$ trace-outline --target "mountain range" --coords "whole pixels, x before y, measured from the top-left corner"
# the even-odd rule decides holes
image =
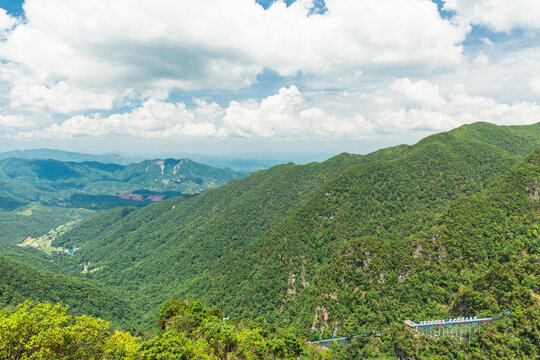
[[[55,206],[97,209],[121,205],[137,204],[128,200],[140,201],[144,204],[183,194],[194,194],[225,183],[232,179],[244,177],[248,173],[241,173],[228,169],[218,169],[186,159],[167,159],[147,160],[127,165],[108,164],[97,162],[65,162],[48,159],[33,159],[8,158],[0,161],[0,195],[4,199],[2,209],[7,210],[12,209],[25,202],[38,202]]]
[[[183,298],[196,297],[223,310],[226,317],[247,318],[293,329],[298,335],[312,340],[371,332],[384,333],[383,337],[362,340],[345,349],[335,349],[335,358],[376,357],[427,358],[445,353],[450,357],[508,357],[535,358],[538,354],[540,271],[540,124],[507,127],[478,122],[425,138],[416,144],[391,147],[366,155],[341,154],[323,162],[304,165],[282,164],[227,183],[195,195],[169,199],[141,208],[123,207],[97,212],[56,237],[51,244],[57,248],[79,249],[71,255],[44,255],[38,251],[12,250],[11,268],[35,256],[62,276],[79,278],[103,288],[129,304],[131,314],[121,319],[104,311],[94,313],[139,331],[150,331],[162,305],[174,295]],[[506,311],[511,314],[466,341],[448,339],[434,340],[409,333],[402,321],[497,314]],[[84,163],[78,167],[69,164],[53,178],[45,171],[40,179],[37,170],[15,172],[16,177],[36,186],[42,182],[75,181],[71,171],[79,173],[93,167]],[[146,162],[153,174],[99,168],[101,173],[137,174],[124,177],[145,184],[174,172],[174,162]],[[101,185],[96,179],[87,191],[97,191]]]

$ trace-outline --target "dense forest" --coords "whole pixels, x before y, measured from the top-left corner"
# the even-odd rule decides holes
[[[508,127],[477,123],[423,139],[415,145],[393,147],[365,155],[342,154],[321,163],[280,165],[189,197],[174,198],[142,208],[120,207],[88,216],[52,241],[53,247],[81,248],[71,255],[43,254],[35,249],[11,249],[0,259],[3,266],[0,298],[9,309],[2,313],[0,329],[37,311],[35,318],[56,315],[69,338],[70,327],[79,326],[81,313],[110,320],[114,328],[132,333],[114,333],[102,320],[84,318],[89,327],[104,327],[97,351],[103,357],[118,346],[118,358],[137,356],[150,359],[173,358],[237,358],[241,359],[292,358],[536,358],[540,356],[540,124]],[[494,323],[483,326],[466,340],[446,337],[436,338],[413,333],[403,321],[501,315]],[[381,335],[359,338],[345,346],[336,344],[330,352],[299,339],[311,340],[375,332]],[[25,304],[18,308],[12,307],[26,299],[38,302],[61,300],[70,307]],[[36,266],[27,265],[34,258]]]
[[[321,359],[329,359],[329,353],[296,338],[292,332],[274,327],[267,324],[257,324],[252,321],[243,321],[229,322],[224,320],[220,309],[207,307],[195,300],[182,301],[174,299],[165,304],[157,320],[161,334],[146,340],[133,336],[129,333],[111,329],[110,322],[84,315],[74,317],[68,314],[66,309],[62,305],[23,303],[13,311],[0,310],[0,357],[7,360],[22,359],[142,359],[149,360],[172,359],[216,360],[221,359]]]

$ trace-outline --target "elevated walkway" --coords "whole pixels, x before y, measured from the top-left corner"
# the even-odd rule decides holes
[[[476,317],[460,318],[441,320],[437,320],[423,321],[418,323],[411,320],[406,320],[405,324],[416,331],[429,336],[447,336],[461,338],[467,338],[473,333],[482,325],[493,321],[502,315],[502,313],[494,317],[488,317],[478,318]],[[508,314],[510,312],[504,312]]]
[[[326,339],[313,341],[309,341],[309,343],[319,345],[324,348],[329,349],[331,349],[334,343],[335,342],[336,342],[341,345],[345,345],[350,343],[354,338],[374,336],[377,337],[381,337],[381,333],[377,332],[369,332],[371,333],[367,333],[349,336]]]

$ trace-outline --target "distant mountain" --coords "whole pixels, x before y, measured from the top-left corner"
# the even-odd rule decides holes
[[[107,164],[111,164],[126,165],[143,161],[146,159],[139,156],[124,156],[112,153],[108,154],[99,155],[66,151],[46,148],[41,149],[19,150],[14,150],[0,153],[0,160],[11,158],[17,158],[33,160],[55,160],[63,162],[97,162]],[[187,157],[197,162],[203,163],[216,168],[229,168],[239,172],[251,172],[262,169],[265,169],[275,165],[280,164],[287,161],[276,159],[229,158],[193,153],[187,153],[182,156]]]
[[[141,159],[122,156],[114,153],[102,155],[96,155],[65,151],[52,149],[42,148],[43,149],[16,150],[0,153],[0,160],[10,158],[35,159],[48,159],[66,162],[83,162],[88,161],[126,165],[130,163],[143,160]]]
[[[220,168],[228,168],[242,172],[252,172],[263,169],[266,169],[279,164],[285,163],[290,161],[290,159],[285,161],[276,159],[260,159],[238,158],[224,158],[213,156],[197,154],[185,154],[190,158],[208,165]]]
[[[16,158],[9,158],[0,161],[0,195],[6,199],[1,207],[7,210],[28,202],[40,202],[45,204],[66,207],[80,207],[92,209],[108,208],[123,205],[141,205],[184,194],[195,194],[216,186],[222,185],[231,180],[248,175],[228,169],[218,169],[186,159],[147,160],[142,162],[123,165],[95,162],[66,162],[48,159],[35,160]]]

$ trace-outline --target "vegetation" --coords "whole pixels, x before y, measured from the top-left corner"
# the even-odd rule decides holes
[[[147,324],[154,317],[159,306],[179,290],[180,283],[191,279],[208,270],[222,257],[230,252],[244,247],[279,222],[292,207],[307,197],[320,185],[351,165],[383,158],[396,157],[405,147],[399,147],[377,152],[366,157],[344,154],[320,164],[314,163],[303,166],[288,164],[277,166],[269,170],[257,172],[241,180],[235,180],[221,187],[209,190],[191,198],[172,199],[134,211],[127,211],[119,216],[120,209],[105,213],[77,226],[70,232],[60,237],[53,245],[71,248],[75,246],[82,248],[70,259],[63,258],[64,264],[73,267],[82,262],[89,262],[104,267],[103,271],[87,275],[109,285],[132,291],[134,300],[150,319],[138,319]]]
[[[31,203],[23,206],[19,206],[15,209],[10,211],[0,211],[0,243],[14,245],[18,243],[22,243],[27,237],[38,238],[43,235],[56,228],[71,221],[76,221],[84,219],[94,214],[96,212],[85,209],[75,209],[46,206],[38,203]]]
[[[0,310],[0,358],[8,360],[29,359],[136,359],[139,349],[138,339],[133,337],[128,333],[124,333],[112,330],[107,322],[86,315],[78,316],[74,318],[66,313],[66,308],[60,305],[44,304],[35,305],[29,302],[25,302],[17,307],[16,311]]]
[[[88,284],[104,286],[127,296],[133,309],[124,328],[151,330],[152,319],[158,316],[158,336],[135,343],[139,352],[148,358],[274,358],[424,358],[537,358],[540,338],[540,125],[505,127],[479,123],[429,137],[412,146],[390,148],[364,156],[343,154],[323,162],[300,166],[289,164],[277,166],[191,197],[171,199],[143,208],[118,208],[103,212],[58,235],[51,245],[65,248],[82,247],[71,256],[33,254],[41,265],[68,275],[85,276]],[[418,321],[455,317],[505,314],[491,324],[485,325],[469,339],[433,338],[415,334],[402,322],[407,319]],[[317,339],[381,331],[382,337],[363,337],[344,347],[336,346],[331,353],[316,353],[297,338]],[[185,299],[191,293],[206,303],[221,308],[222,312],[193,300],[167,302],[175,292]],[[8,256],[26,261],[23,249],[18,249]],[[91,263],[92,270],[81,275],[81,264]],[[106,319],[114,321],[113,314],[102,313]]]
[[[268,327],[257,327],[251,322],[233,324],[222,319],[222,314],[218,309],[208,308],[197,301],[187,301],[171,300],[164,307],[159,317],[158,322],[162,330],[161,334],[146,341],[142,341],[128,333],[111,330],[110,324],[102,320],[86,316],[79,316],[74,318],[66,313],[66,308],[60,305],[23,303],[13,312],[0,311],[0,357],[7,360],[24,359],[157,359],[262,359],[328,359],[328,355],[298,340],[289,332]]]
[[[94,282],[72,276],[62,275],[39,269],[21,262],[0,256],[0,307],[14,306],[27,300],[39,302],[62,302],[69,306],[71,313],[81,315],[93,315],[113,320],[117,326],[128,327],[127,320],[133,311],[129,302],[119,293]]]
[[[480,191],[514,163],[518,146],[500,144],[498,139],[509,138],[500,134],[501,127],[491,126],[493,133],[485,129],[481,123],[477,137],[483,136],[483,142],[462,139],[461,129],[449,133],[432,136],[409,148],[395,159],[378,161],[349,167],[313,193],[310,198],[299,204],[278,223],[244,249],[225,256],[203,277],[186,284],[185,291],[194,293],[210,303],[218,305],[228,313],[257,317],[264,316],[270,321],[281,318],[290,319],[304,318],[302,328],[308,328],[314,316],[315,306],[301,316],[294,312],[283,314],[281,309],[287,309],[296,302],[297,295],[288,296],[309,286],[317,269],[329,261],[334,253],[347,242],[363,237],[370,237],[377,248],[370,252],[390,252],[403,239],[420,231],[457,198]],[[289,283],[289,272],[297,276],[293,289]],[[470,137],[474,129],[470,129],[465,133]],[[521,144],[521,137],[517,137],[516,144]],[[322,294],[330,291],[320,291],[315,298]],[[498,144],[496,149],[490,142]],[[384,264],[390,268],[394,264]]]

